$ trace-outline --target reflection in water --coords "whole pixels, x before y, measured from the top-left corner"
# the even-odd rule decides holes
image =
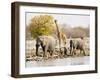
[[[73,58],[75,57],[70,58],[56,59],[52,59],[39,61],[27,61],[26,63],[26,67],[37,67],[50,66],[60,66],[73,65],[85,65],[89,64],[89,60],[90,62],[89,57],[90,56],[86,56],[84,57],[77,57]]]

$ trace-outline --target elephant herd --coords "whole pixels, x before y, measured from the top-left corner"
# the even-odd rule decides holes
[[[54,37],[50,36],[38,36],[36,39],[36,56],[39,56],[39,48],[40,46],[43,52],[43,57],[46,57],[46,53],[49,52],[50,56],[53,56],[54,52],[55,54],[55,49],[57,42]],[[86,55],[85,52],[86,54],[85,49],[83,38],[80,38],[80,40],[76,40],[70,39],[69,44],[68,42],[69,46],[68,48],[67,46],[65,47],[64,45],[63,50],[64,55],[67,55],[72,56],[77,54],[76,51],[79,50],[81,51],[79,52],[85,56]],[[61,48],[59,50],[60,53],[58,54],[62,54],[62,50],[60,50]],[[68,50],[70,53],[71,54],[68,54]]]

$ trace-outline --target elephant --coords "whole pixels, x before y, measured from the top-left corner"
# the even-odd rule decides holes
[[[56,42],[55,38],[52,36],[38,36],[36,39],[36,56],[38,56],[38,50],[40,46],[41,46],[41,47],[43,51],[43,57],[45,57],[47,52],[49,52],[52,57],[53,52],[54,53]]]
[[[85,47],[83,39],[82,38],[79,40],[70,40],[70,55],[72,55],[76,54],[76,50],[80,50],[80,54],[83,50],[83,54],[85,57]]]

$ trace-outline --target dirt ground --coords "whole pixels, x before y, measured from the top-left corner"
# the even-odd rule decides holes
[[[48,51],[46,54],[46,57],[43,57],[43,52],[40,48],[39,51],[39,56],[36,56],[35,52],[36,54],[35,50],[36,51],[34,48],[32,49],[27,49],[26,52],[26,61],[37,61],[45,59],[45,60],[52,59],[56,59],[65,58],[74,57],[78,57],[82,56],[80,57],[84,56],[83,53],[80,53],[80,50],[76,50],[76,54],[74,55],[70,55],[70,51],[67,47],[67,54],[64,54],[63,47],[62,50],[62,55],[57,47],[56,49],[55,47],[55,51],[52,56],[51,56]],[[90,55],[89,44],[89,38],[86,38],[85,41],[86,47],[85,52],[85,56],[89,56]],[[32,43],[28,44],[30,43],[27,44],[31,47],[33,47],[33,45]],[[67,43],[69,40],[68,38]],[[78,41],[78,38],[77,39]],[[33,43],[34,43],[34,42],[33,41]]]
[[[70,55],[70,52],[69,52],[66,54],[62,53],[62,54],[58,51],[57,51],[54,53],[53,53],[52,57],[49,53],[48,51],[45,57],[43,57],[43,52],[41,51],[39,52],[39,56],[36,56],[35,51],[34,49],[33,51],[30,52],[32,53],[26,53],[26,61],[38,61],[44,59],[46,60],[51,59],[56,59],[63,58],[76,57],[80,57],[84,56],[84,54],[82,52],[80,55],[80,50],[77,50],[75,55]],[[85,50],[85,55],[85,56],[89,56],[90,55],[89,52],[90,54],[89,50]]]

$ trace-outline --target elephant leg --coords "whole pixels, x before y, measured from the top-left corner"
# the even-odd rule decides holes
[[[64,52],[60,47],[60,57],[63,58],[63,54]]]
[[[38,50],[39,46],[40,45],[36,44],[36,56],[38,56]]]
[[[76,50],[78,49],[74,48],[72,50],[72,56],[76,55]]]
[[[43,51],[43,57],[45,57],[45,49],[46,47],[41,45],[41,47]]]
[[[70,48],[70,56],[72,54],[71,52],[72,50],[70,46]]]
[[[49,51],[50,55],[51,56],[52,56],[52,52],[54,51]]]
[[[67,55],[67,50],[65,46],[64,49],[64,55]]]
[[[75,49],[72,49],[72,53],[71,51],[73,57],[75,54]]]
[[[70,49],[70,55],[73,56],[73,50],[71,46]]]
[[[52,59],[53,55],[53,51],[49,51],[50,56]]]
[[[74,49],[74,55],[76,55],[76,49]]]
[[[43,51],[43,56],[44,58],[45,46],[41,46]]]
[[[60,56],[62,53],[62,51],[60,47]]]
[[[85,51],[83,48],[83,55],[86,56]]]
[[[46,57],[47,50],[47,46],[44,46],[44,53],[43,57]]]

